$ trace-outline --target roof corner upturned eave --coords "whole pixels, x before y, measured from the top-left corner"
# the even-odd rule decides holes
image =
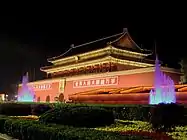
[[[131,45],[133,46],[124,47],[124,49],[131,48],[135,50],[140,53],[149,54],[147,55],[151,55],[154,53],[150,50],[144,49],[142,48],[134,41],[129,33],[127,28],[124,28],[123,31],[123,33],[120,37],[110,43],[114,46],[116,46],[116,45],[123,37],[127,36],[126,39],[133,44]]]
[[[48,73],[47,72],[49,71],[47,70],[51,68],[51,66],[43,66],[45,67],[40,67],[40,71]]]
[[[70,52],[68,51],[72,51],[74,48],[78,48],[82,46],[89,45],[90,43],[92,44],[96,42],[111,38],[111,41],[107,43],[110,44],[115,47],[116,42],[120,41],[120,38],[121,40],[124,36],[128,36],[127,37],[129,41],[130,43],[131,41],[132,47],[130,46],[126,48],[127,47],[122,47],[119,49],[123,49],[125,50],[129,48],[133,50],[133,48],[135,52],[138,52],[143,54],[152,55],[153,53],[153,52],[149,50],[143,49],[137,45],[131,37],[129,33],[127,28],[123,28],[123,32],[110,36],[103,38],[93,41],[79,45],[76,46],[72,45],[71,46],[66,52],[58,56],[52,57],[53,58],[48,58],[47,61],[51,63],[54,63],[60,59],[61,61],[61,59],[66,60],[74,58],[71,56],[67,56],[63,54]],[[115,39],[113,38],[114,36],[115,38]]]
[[[120,38],[124,36],[127,32],[128,31],[126,27],[125,29],[124,27],[123,32],[110,36],[106,37],[93,41],[90,42],[92,43],[96,43],[94,42],[100,41],[111,38],[116,37]],[[64,53],[62,54],[61,55],[50,58],[47,59],[48,62],[53,63],[55,63],[53,62],[59,59],[62,59],[64,55]],[[76,46],[72,45],[71,46],[68,50],[67,53],[73,49],[81,46],[88,45],[91,43],[89,42],[87,43],[86,43],[79,45]],[[65,55],[64,59],[68,58],[72,57],[70,56],[66,57]],[[109,43],[113,42],[114,41],[110,41]]]

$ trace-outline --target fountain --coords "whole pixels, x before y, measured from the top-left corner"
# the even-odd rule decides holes
[[[27,76],[23,76],[22,81],[22,86],[20,92],[18,92],[18,102],[33,102],[34,100],[34,93],[28,86],[28,74],[25,75]]]
[[[168,76],[165,75],[160,69],[159,61],[157,57],[156,56],[155,65],[155,75],[154,90],[153,88],[150,92],[149,100],[149,104],[158,104],[163,103],[165,104],[176,103],[176,96],[174,83],[172,79]]]

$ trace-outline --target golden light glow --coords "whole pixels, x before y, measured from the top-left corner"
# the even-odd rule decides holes
[[[41,70],[48,73],[58,72],[72,69],[77,69],[81,67],[93,66],[93,64],[95,65],[99,64],[108,63],[113,62],[111,63],[116,63],[126,65],[141,67],[148,67],[153,66],[155,65],[141,62],[132,61],[128,60],[123,60],[119,59],[109,56],[103,58],[102,59],[89,61],[75,64],[71,65],[58,67],[54,68],[52,68],[45,70]]]
[[[130,51],[126,50],[119,49],[114,47],[115,46],[107,45],[109,46],[103,49],[99,49],[94,51],[87,52],[89,53],[84,53],[76,55],[77,56],[82,60],[95,57],[104,55],[105,54],[111,53],[123,56],[127,56],[137,58],[142,58],[147,56],[151,54],[146,54],[135,52]],[[75,60],[75,56],[70,56],[72,57],[68,57],[52,61],[48,61],[54,64],[55,65],[66,64],[64,63],[74,62]]]
[[[103,49],[94,50],[96,51],[91,51],[87,53],[78,54],[77,56],[81,57],[90,56],[94,56],[99,54],[99,55],[103,53],[106,53],[104,52],[110,48],[107,47]],[[69,62],[71,61],[71,62],[75,60],[75,58],[74,60],[75,56],[76,55],[72,56],[60,59],[52,61],[48,61],[54,64],[55,65],[57,65]]]

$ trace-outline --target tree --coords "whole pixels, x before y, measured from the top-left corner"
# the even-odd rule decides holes
[[[182,75],[180,80],[181,84],[186,84],[187,82],[187,58],[183,58],[179,63],[181,67],[181,72],[184,74]]]

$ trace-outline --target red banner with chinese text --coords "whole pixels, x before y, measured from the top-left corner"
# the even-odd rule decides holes
[[[87,79],[79,80],[73,81],[73,88],[78,88],[91,87],[102,86],[106,86],[117,85],[118,83],[118,76],[114,76],[116,77],[107,77],[103,78]]]
[[[40,83],[42,84],[37,84],[29,85],[29,87],[35,91],[46,90],[51,90],[52,88],[52,84],[54,83]]]

